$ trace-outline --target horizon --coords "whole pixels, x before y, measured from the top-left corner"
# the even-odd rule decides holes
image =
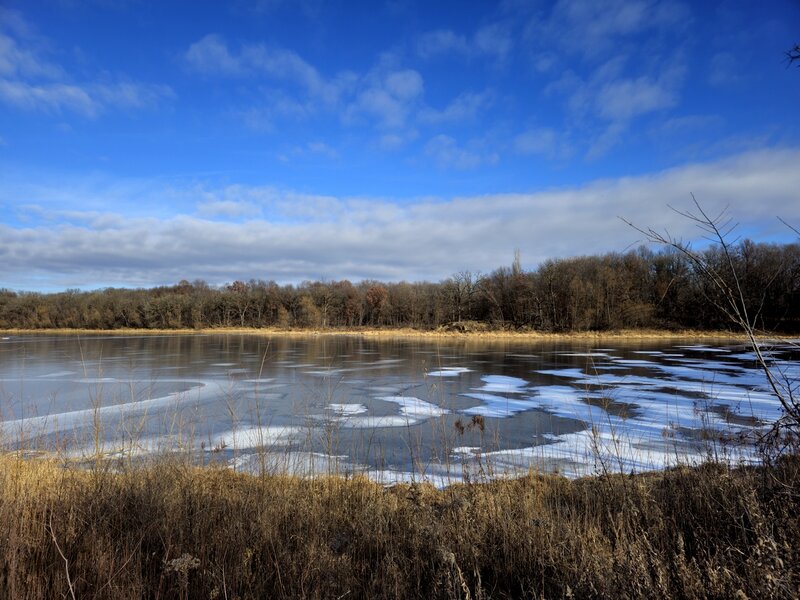
[[[711,214],[727,209],[743,238],[784,244],[798,237],[775,217],[800,225],[800,123],[796,117],[800,70],[787,63],[786,52],[799,42],[800,6],[787,0],[756,6],[746,2],[687,3],[650,0],[616,0],[602,6],[583,1],[426,4],[400,0],[372,4],[239,0],[224,8],[214,3],[149,3],[136,0],[8,1],[0,13],[0,288],[38,292],[153,287],[203,279],[211,285],[259,279],[286,284],[325,280],[440,281],[460,271],[488,272],[511,262],[518,248],[527,271],[548,259],[626,251],[644,240],[617,217],[688,240],[700,240],[700,231],[669,208],[691,209],[691,193]]]

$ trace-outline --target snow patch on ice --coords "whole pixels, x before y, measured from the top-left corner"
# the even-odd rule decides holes
[[[351,404],[331,403],[327,405],[326,409],[332,412],[334,415],[344,417],[367,413],[368,409],[365,405],[356,403]]]
[[[470,372],[473,370],[465,367],[445,367],[440,370],[431,371],[426,374],[431,377],[455,377],[464,373]]]
[[[529,384],[523,379],[515,377],[498,375],[487,375],[480,378],[486,384],[478,390],[480,391],[500,393],[524,393]]]
[[[382,396],[377,398],[382,401],[394,403],[399,405],[401,414],[414,419],[421,418],[438,417],[448,413],[449,411],[436,405],[414,397],[396,396]]]
[[[263,448],[278,445],[283,446],[288,445],[300,439],[307,432],[303,428],[290,426],[246,426],[239,428],[233,429],[214,435],[211,439],[211,444],[206,446],[206,451],[210,451],[226,449],[239,450]]]

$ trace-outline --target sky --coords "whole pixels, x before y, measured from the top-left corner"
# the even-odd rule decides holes
[[[0,288],[37,291],[153,286],[202,279],[214,285],[253,278],[288,283],[316,280],[438,281],[460,271],[486,272],[511,263],[518,248],[524,269],[533,269],[545,259],[630,250],[644,240],[619,217],[690,241],[702,234],[675,211],[692,208],[692,195],[713,215],[726,209],[742,236],[765,242],[791,242],[797,236],[776,218],[800,226],[800,68],[787,62],[785,53],[800,41],[800,3],[795,1],[543,0],[481,2],[234,0],[226,3],[129,0],[1,0],[0,5]]]

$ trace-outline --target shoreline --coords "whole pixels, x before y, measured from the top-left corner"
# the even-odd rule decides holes
[[[173,329],[145,329],[135,328],[113,329],[72,329],[68,328],[24,329],[16,328],[0,329],[0,336],[41,336],[78,335],[95,336],[234,335],[302,337],[328,337],[341,336],[386,339],[397,339],[412,338],[438,340],[545,342],[550,341],[589,341],[612,340],[618,341],[663,340],[669,339],[684,340],[718,339],[747,341],[745,333],[728,331],[689,330],[633,329],[606,331],[587,331],[559,333],[530,331],[478,331],[466,332],[435,330],[428,331],[408,328],[384,329],[371,328],[333,329],[300,329],[229,327],[225,328]],[[758,339],[763,341],[794,337],[777,333],[757,335]]]

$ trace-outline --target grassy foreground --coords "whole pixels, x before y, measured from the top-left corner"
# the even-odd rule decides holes
[[[54,463],[0,456],[0,597],[21,599],[82,598],[588,598],[797,598],[800,584],[800,458],[786,458],[773,467],[731,469],[715,465],[636,476],[605,476],[572,481],[555,476],[535,476],[486,484],[458,485],[440,491],[424,485],[402,485],[387,489],[365,479],[320,478],[312,480],[275,476],[255,477],[215,468],[200,469],[165,459],[150,466],[129,468],[122,471],[63,469]]]

